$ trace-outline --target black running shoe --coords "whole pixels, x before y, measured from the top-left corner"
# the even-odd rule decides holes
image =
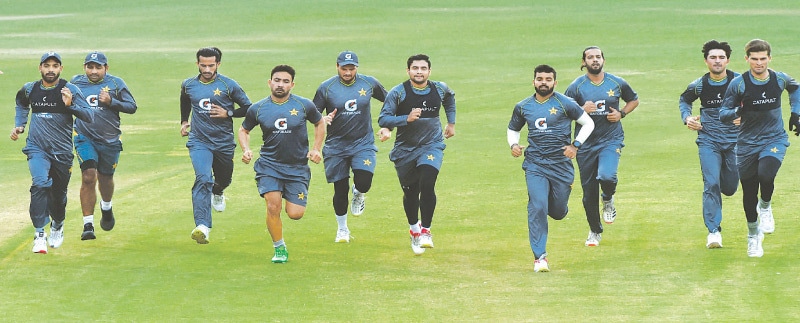
[[[101,228],[105,231],[109,231],[113,229],[115,224],[115,220],[113,212],[113,209],[105,210],[101,209],[102,215],[102,217],[100,223]]]
[[[96,239],[96,237],[94,232],[94,228],[92,224],[93,223],[88,223],[84,224],[84,230],[81,236],[81,240],[91,240]]]

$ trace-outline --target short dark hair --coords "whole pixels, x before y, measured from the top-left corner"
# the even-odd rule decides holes
[[[535,67],[534,72],[534,79],[537,73],[552,73],[553,75],[553,79],[556,80],[556,76],[557,76],[556,70],[552,67],[548,65],[544,64]]]
[[[718,49],[723,50],[728,58],[732,57],[731,56],[732,50],[730,45],[726,42],[719,42],[713,39],[703,44],[702,52],[704,56],[704,59],[708,57],[710,50]]]
[[[199,62],[199,58],[202,56],[203,57],[215,57],[215,60],[218,64],[221,60],[222,55],[221,50],[220,50],[216,47],[206,47],[199,49],[196,54],[197,61]]]
[[[270,79],[275,73],[280,72],[287,72],[292,77],[292,81],[294,80],[295,76],[295,72],[294,68],[288,65],[276,65],[272,70],[270,75]]]
[[[415,61],[421,60],[427,62],[429,69],[431,66],[430,57],[424,54],[415,54],[417,55],[410,56],[407,61],[407,68],[411,68],[410,67],[414,60]]]
[[[750,41],[745,45],[745,51],[748,58],[752,52],[757,52],[766,51],[768,54],[768,56],[771,56],[771,48],[770,44],[766,41],[761,39],[754,39]]]

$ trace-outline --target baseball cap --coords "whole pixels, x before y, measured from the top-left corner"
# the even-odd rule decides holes
[[[95,51],[90,53],[86,56],[84,64],[86,64],[92,62],[102,65],[107,65],[107,58],[103,53],[98,51]]]
[[[61,65],[61,57],[58,53],[51,51],[43,54],[40,61],[40,64],[44,63],[44,62],[50,58],[55,58]]]
[[[344,51],[339,54],[339,55],[337,59],[337,64],[341,66],[347,65],[351,65],[358,66],[358,58],[356,54],[354,52],[350,51]]]

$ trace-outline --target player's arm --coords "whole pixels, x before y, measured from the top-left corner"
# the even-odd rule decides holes
[[[387,95],[386,100],[385,100],[378,119],[379,126],[383,128],[395,128],[400,126],[404,126],[408,124],[407,115],[402,115],[400,116],[396,115],[397,110],[402,99],[401,91],[392,90]]]
[[[108,91],[101,91],[100,95],[104,96],[108,94],[108,106],[112,109],[123,113],[132,114],[136,112],[138,108],[137,104],[124,81],[120,79],[118,81],[118,89],[115,96],[110,96]]]
[[[240,107],[231,112],[228,116],[234,118],[241,118],[245,116],[249,108],[252,104],[249,98],[246,94],[242,87],[237,84],[233,89],[232,97],[234,102]]]
[[[15,126],[12,130],[9,138],[15,141],[19,138],[19,134],[24,133],[25,126],[26,126],[30,110],[29,106],[30,102],[28,97],[31,89],[32,89],[32,83],[27,83],[17,92],[16,97],[16,105]]]
[[[564,152],[564,156],[565,156],[571,159],[576,157],[579,148],[581,144],[586,141],[594,128],[594,123],[590,116],[584,110],[580,117],[575,121],[582,126],[580,130],[576,135],[574,141],[569,145],[563,146]]]
[[[243,153],[242,158],[242,163],[248,164],[252,160],[253,154],[250,148],[250,131],[258,124],[255,115],[255,111],[248,110],[237,134],[237,138],[240,147]]]
[[[66,108],[71,111],[73,115],[83,121],[88,123],[92,123],[94,119],[94,110],[89,106],[87,101],[81,90],[73,84],[69,83],[63,89],[68,89],[71,94],[71,103]]]
[[[180,102],[181,124],[180,132],[182,136],[187,136],[189,133],[189,126],[190,128],[189,118],[191,110],[191,101],[189,96],[186,92],[185,84],[183,84],[181,88]]]
[[[525,123],[525,119],[521,112],[521,107],[517,104],[512,111],[512,116],[509,122],[507,130],[507,141],[510,148],[512,156],[516,158],[521,156],[525,148],[519,145],[520,136],[520,131]]]
[[[321,149],[325,138],[326,128],[325,118],[320,118],[314,125],[314,136],[313,147],[309,152],[307,157],[313,162],[319,164],[322,159]]]
[[[686,118],[692,117],[693,107],[693,102],[699,98],[699,94],[702,86],[696,80],[688,85],[685,91],[680,95],[678,105],[681,116],[681,119],[685,125],[689,124]]]
[[[741,116],[742,111],[740,107],[741,99],[741,93],[742,95],[744,86],[741,77],[736,77],[731,83],[726,90],[721,107],[720,106],[719,120],[724,123],[730,123]]]
[[[237,136],[238,141],[243,153],[242,156],[242,162],[248,165],[251,160],[253,156],[250,147],[250,130],[247,129],[242,125],[239,130]]]
[[[789,99],[791,111],[788,127],[789,131],[794,131],[796,136],[800,136],[800,91],[797,89],[800,88],[800,84],[796,80],[790,76],[782,72],[784,79],[785,83],[785,87],[789,95]]]
[[[444,83],[440,82],[440,87],[443,92],[443,96],[442,104],[445,110],[447,121],[448,122],[445,128],[444,135],[445,138],[449,138],[455,135],[456,108],[455,92]]]

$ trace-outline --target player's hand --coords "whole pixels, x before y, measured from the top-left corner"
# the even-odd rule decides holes
[[[387,128],[380,128],[379,133],[378,131],[379,139],[382,143],[391,138],[392,132]]]
[[[229,118],[228,111],[220,106],[215,104],[211,104],[211,108],[209,111],[209,115],[213,118]]]
[[[597,109],[595,102],[591,101],[586,101],[582,107],[585,112],[590,113],[595,112]]]
[[[789,130],[791,131],[795,131],[795,136],[800,136],[800,115],[796,113],[792,112],[790,116],[789,125]]]
[[[311,149],[308,154],[307,157],[307,158],[316,164],[319,164],[322,159],[322,156],[319,150],[315,149]]]
[[[10,139],[14,141],[15,141],[19,138],[19,134],[24,133],[24,127],[16,127],[14,128],[13,128],[11,133],[10,135]]]
[[[190,131],[190,123],[186,122],[188,123],[183,123],[180,130],[181,136],[188,136]]]
[[[575,146],[571,145],[567,145],[562,147],[563,151],[564,149],[564,156],[565,156],[571,159],[575,158],[575,157],[577,153],[577,149]]]
[[[248,164],[252,160],[253,154],[251,150],[249,149],[248,149],[243,152],[242,159],[241,159],[243,163]]]
[[[103,106],[108,107],[111,105],[111,97],[109,93],[109,91],[104,89],[98,94],[98,98],[99,104]]]
[[[72,105],[72,101],[73,95],[71,91],[68,87],[64,86],[61,91],[62,99],[62,100],[66,106],[70,106]]]
[[[412,109],[407,118],[407,122],[410,123],[415,121],[419,119],[421,115],[422,109],[418,108],[413,108],[415,109]]]
[[[454,136],[455,134],[454,124],[447,124],[444,131],[444,136],[446,139]]]
[[[608,113],[606,118],[607,118],[608,121],[613,123],[615,122],[619,122],[621,119],[621,113],[617,110],[613,108],[609,107],[610,112]]]
[[[511,152],[512,156],[516,158],[521,156],[522,155],[525,148],[517,144],[513,144],[511,148]]]
[[[738,117],[731,122],[736,126],[740,126],[741,124],[741,117]]]
[[[333,111],[324,117],[326,125],[331,125],[332,121],[334,118],[338,109],[334,109]]]
[[[702,126],[700,120],[700,116],[688,116],[685,121],[687,128],[690,130],[698,131],[702,129]]]

